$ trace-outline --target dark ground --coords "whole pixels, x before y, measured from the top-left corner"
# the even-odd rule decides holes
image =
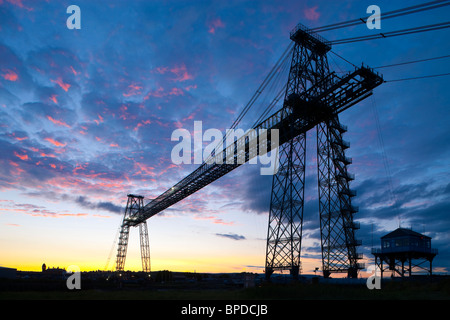
[[[244,288],[239,286],[221,285],[200,282],[188,283],[153,283],[131,282],[123,284],[120,289],[116,282],[96,281],[83,281],[80,290],[70,290],[66,288],[64,281],[40,280],[0,280],[0,300],[138,300],[285,300],[450,300],[450,278],[435,278],[431,280],[413,281],[409,279],[401,281],[383,281],[380,289],[369,290],[365,284],[307,283],[285,283],[281,284],[269,283],[262,283],[250,288]]]

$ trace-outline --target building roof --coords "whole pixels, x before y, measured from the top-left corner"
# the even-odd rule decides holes
[[[410,229],[403,228],[399,228],[395,230],[382,237],[381,238],[381,239],[394,238],[399,237],[410,236],[426,238],[431,239],[431,238],[427,236],[414,231]]]
[[[0,266],[0,270],[13,270],[17,271],[17,269],[15,268],[4,267]]]

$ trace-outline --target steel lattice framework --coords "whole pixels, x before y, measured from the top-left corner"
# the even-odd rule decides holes
[[[330,73],[326,53],[331,50],[331,44],[300,24],[291,33],[291,38],[295,43],[284,103],[284,108],[303,110],[303,117],[317,119],[317,144],[319,204],[323,270],[324,276],[328,277],[331,272],[347,272],[349,276],[354,277],[360,265],[356,262],[360,257],[356,251],[357,242],[354,231],[357,226],[353,221],[353,214],[357,211],[351,204],[351,198],[356,193],[349,189],[349,182],[353,177],[347,173],[347,166],[352,161],[345,156],[345,150],[350,145],[342,139],[342,135],[347,129],[339,123],[338,114],[319,113],[320,108],[306,108],[304,102],[312,101],[326,92],[330,85]],[[279,172],[273,179],[266,253],[266,276],[270,277],[274,270],[289,270],[293,276],[297,278],[301,265],[300,261],[304,204],[306,144],[306,132],[304,132],[280,147],[280,165]],[[344,94],[351,96],[353,87],[347,87]]]
[[[303,217],[306,150],[306,132],[303,132],[280,146],[278,172],[273,178],[270,209],[266,251],[266,276],[270,277],[273,271],[288,269],[294,277],[297,277],[301,266],[300,261]],[[291,38],[295,43],[293,51],[290,70],[285,94],[284,107],[292,112],[301,111],[301,94],[308,92],[311,97],[316,96],[325,91],[327,84],[326,77],[329,73],[328,63],[325,55],[331,48],[329,44],[317,37],[309,37],[309,33],[305,32],[305,28],[299,25],[291,34]],[[314,115],[305,113],[304,118]],[[295,122],[290,126],[293,131]]]
[[[267,239],[266,264],[266,275],[268,279],[275,270],[289,270],[293,276],[297,277],[301,267],[300,260],[304,203],[306,139],[306,132],[317,127],[318,180],[319,184],[319,209],[321,236],[323,271],[324,276],[328,277],[333,272],[347,272],[349,277],[355,277],[360,266],[357,261],[360,257],[355,248],[360,244],[355,237],[355,230],[358,226],[353,220],[353,214],[358,211],[351,203],[351,199],[356,193],[348,187],[353,177],[346,169],[352,160],[345,156],[345,151],[350,145],[341,137],[346,131],[346,127],[340,124],[338,114],[370,96],[373,89],[383,83],[383,78],[371,69],[364,65],[340,77],[329,70],[327,54],[331,49],[331,44],[300,24],[291,32],[290,37],[294,44],[290,70],[283,104],[281,108],[254,127],[252,133],[241,138],[223,149],[222,153],[215,156],[223,159],[222,163],[214,162],[205,162],[190,174],[165,192],[145,205],[135,196],[129,196],[120,235],[116,266],[117,270],[123,270],[125,259],[129,228],[133,226],[141,226],[146,220],[208,185],[256,156],[279,148],[279,169],[273,180]],[[276,140],[271,134],[271,129],[276,129],[279,134]],[[260,144],[262,134],[265,138],[264,146]],[[236,150],[245,150],[241,154]]]
[[[120,272],[124,270],[126,256],[130,229],[130,225],[128,222],[128,218],[141,214],[144,206],[143,203],[144,196],[129,194],[120,231],[117,255],[116,260],[116,271]],[[142,268],[145,273],[150,273],[151,269],[150,264],[150,249],[149,244],[147,222],[145,221],[139,222],[140,246],[141,252]]]

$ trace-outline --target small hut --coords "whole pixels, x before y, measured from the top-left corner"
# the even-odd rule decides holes
[[[427,236],[406,228],[399,228],[381,237],[381,249],[372,249],[372,253],[375,257],[375,264],[381,272],[381,277],[383,277],[383,272],[389,270],[403,277],[407,274],[411,276],[413,272],[425,271],[428,275],[432,276],[432,261],[437,254],[437,249],[431,248],[431,238]],[[384,267],[383,263],[388,266]]]

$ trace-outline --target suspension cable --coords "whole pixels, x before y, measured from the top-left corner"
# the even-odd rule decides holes
[[[450,0],[441,0],[439,1],[434,1],[405,8],[399,9],[393,11],[387,12],[382,14],[383,20],[388,19],[410,14],[438,8],[450,5]],[[367,17],[365,21],[364,18],[360,18],[342,22],[336,23],[324,26],[311,29],[312,31],[317,32],[321,32],[333,30],[352,26],[363,23],[366,25]]]

